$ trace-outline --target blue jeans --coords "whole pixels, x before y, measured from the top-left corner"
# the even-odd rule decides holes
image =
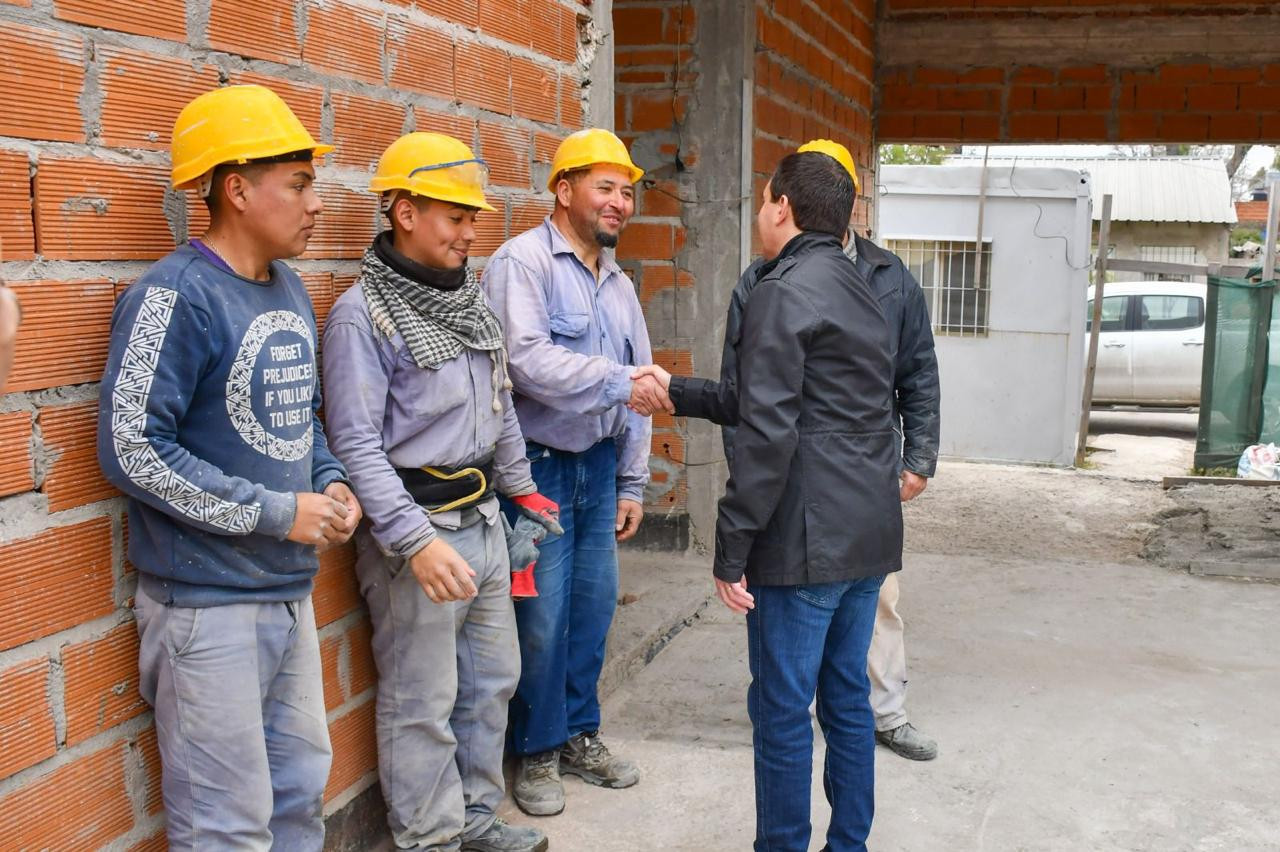
[[[559,504],[563,536],[549,536],[539,545],[540,555],[534,572],[538,596],[514,603],[521,651],[521,678],[511,705],[510,720],[513,750],[523,756],[561,747],[570,737],[600,727],[600,709],[596,689],[604,658],[606,638],[617,603],[618,571],[615,531],[617,510],[615,442],[607,438],[582,453],[563,452],[531,443],[526,446],[539,492]]]
[[[806,852],[811,837],[810,798],[813,738],[808,706],[817,695],[817,716],[827,744],[823,778],[831,815],[825,850],[832,852],[865,852],[874,810],[874,719],[869,702],[869,684],[866,667],[882,575],[851,581],[811,585],[754,587],[755,607],[746,615],[752,680],[747,703],[753,725],[757,829],[754,848],[759,852]]]
[[[140,693],[155,710],[155,723],[162,764],[162,789],[169,845],[172,850],[213,849],[261,850],[282,849],[319,852],[324,844],[323,797],[332,758],[322,690],[321,660],[311,597],[288,603],[249,603],[196,608],[164,606],[139,588],[134,599],[140,637]]]

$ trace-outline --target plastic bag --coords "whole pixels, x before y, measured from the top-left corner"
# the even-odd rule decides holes
[[[1271,480],[1280,480],[1280,450],[1275,443],[1253,445],[1247,448],[1242,454],[1238,465],[1237,478]]]

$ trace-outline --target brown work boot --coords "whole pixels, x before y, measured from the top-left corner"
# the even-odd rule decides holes
[[[521,757],[512,791],[515,802],[525,813],[536,816],[554,815],[563,812],[565,805],[565,797],[559,769],[560,750],[557,749]]]
[[[613,756],[600,739],[597,731],[579,733],[570,739],[563,748],[560,755],[560,772],[578,776],[588,783],[609,788],[624,788],[636,784],[640,778],[639,770],[632,762]]]

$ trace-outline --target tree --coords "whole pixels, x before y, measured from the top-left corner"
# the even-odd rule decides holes
[[[948,146],[933,145],[885,144],[880,146],[879,153],[879,162],[886,165],[899,164],[922,165],[933,165],[942,164],[951,151]]]

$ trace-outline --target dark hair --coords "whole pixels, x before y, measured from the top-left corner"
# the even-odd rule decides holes
[[[776,202],[783,196],[788,197],[796,225],[800,230],[820,232],[843,238],[848,229],[855,197],[853,182],[845,168],[834,158],[819,152],[791,153],[783,158],[773,173],[769,187],[771,199]]]
[[[265,167],[280,163],[311,162],[314,158],[311,148],[269,157],[254,159],[246,163],[223,163],[214,168],[211,179],[212,183],[210,194],[203,199],[207,208],[212,215],[221,203],[221,189],[229,173],[239,173],[255,185]]]

